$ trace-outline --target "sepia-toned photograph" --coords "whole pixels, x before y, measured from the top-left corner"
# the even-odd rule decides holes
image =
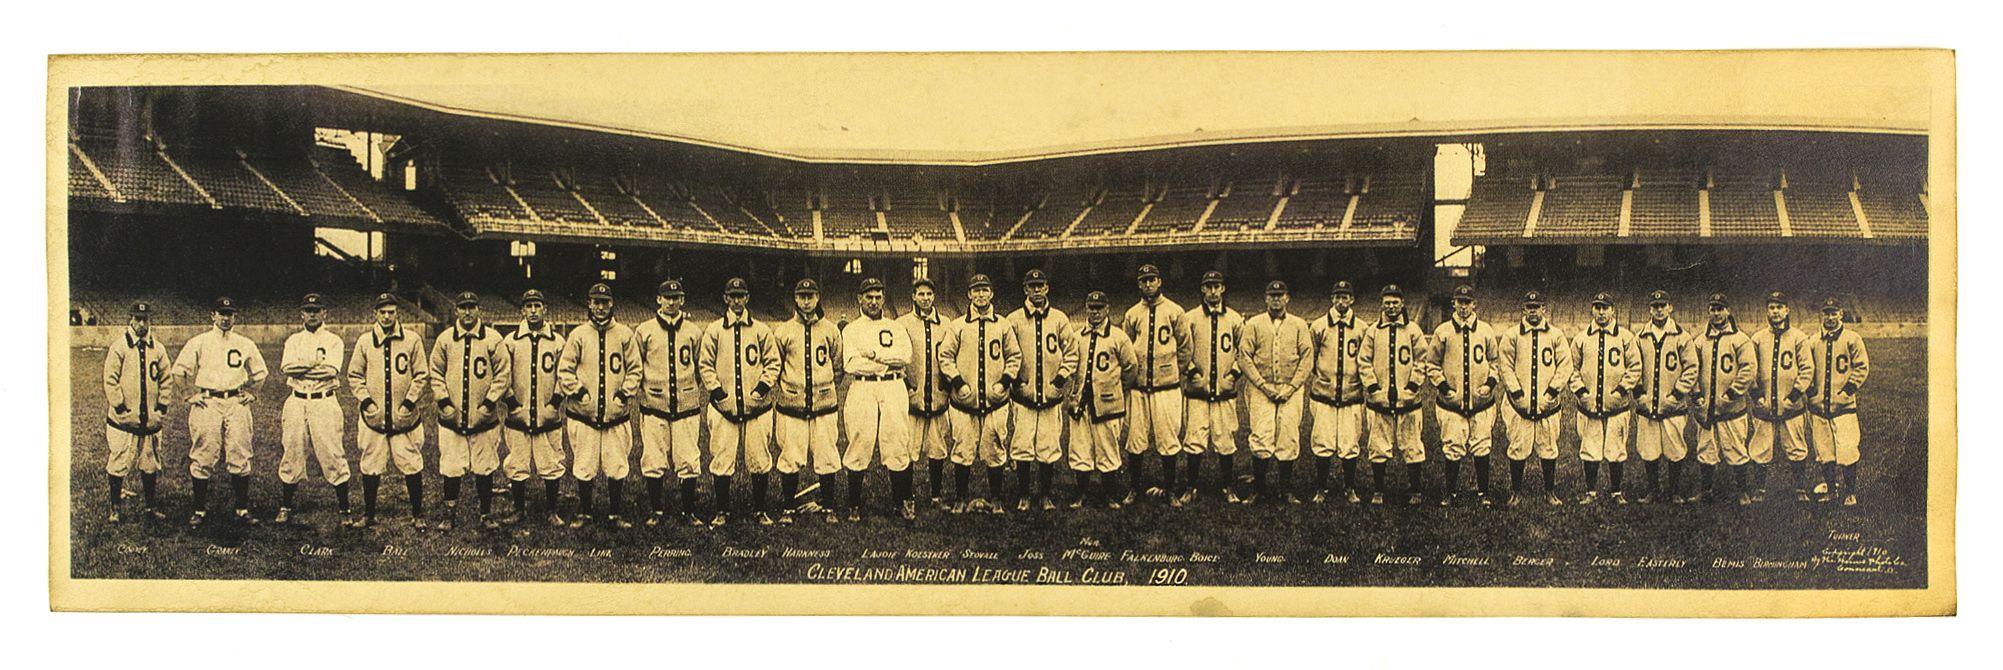
[[[239,58],[56,57],[50,64],[51,597],[57,609],[464,612],[1777,616],[1930,615],[1954,611],[1953,55],[1926,51],[1775,52],[906,54],[578,56],[289,56],[251,74]]]

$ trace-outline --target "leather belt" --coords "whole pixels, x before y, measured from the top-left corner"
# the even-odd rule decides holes
[[[884,373],[872,375],[868,374],[862,374],[850,375],[856,381],[882,381],[899,380],[903,378],[903,373],[898,371],[893,371]]]
[[[242,394],[244,392],[240,390],[219,391],[208,389],[201,389],[204,396],[210,398],[232,398]]]
[[[315,400],[333,397],[336,392],[331,390],[326,391],[310,393],[298,391],[292,391],[293,397],[306,400]]]

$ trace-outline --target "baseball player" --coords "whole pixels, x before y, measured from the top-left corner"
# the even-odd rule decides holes
[[[273,523],[284,524],[289,521],[298,484],[305,477],[308,448],[319,465],[322,477],[335,488],[341,526],[353,526],[348,484],[350,475],[344,441],[344,417],[336,395],[345,354],[345,342],[323,326],[324,300],[319,294],[307,294],[300,305],[303,329],[287,337],[282,353],[281,369],[292,392],[281,412],[283,454],[279,464],[279,477],[282,486],[281,503]]]
[[[1823,482],[1815,488],[1820,502],[1828,503],[1835,497],[1835,471],[1840,467],[1843,477],[1841,486],[1843,506],[1857,505],[1855,467],[1860,457],[1860,433],[1856,419],[1857,395],[1869,374],[1869,359],[1863,340],[1857,333],[1844,327],[1844,310],[1834,297],[1829,297],[1821,306],[1823,328],[1819,338],[1810,343],[1817,378],[1809,391],[1808,405],[1811,415],[1809,437],[1823,472]]]
[[[1669,462],[1669,487],[1672,502],[1682,503],[1682,465],[1687,453],[1684,433],[1690,392],[1695,389],[1697,374],[1691,333],[1684,330],[1673,318],[1674,306],[1665,291],[1655,290],[1650,293],[1650,322],[1637,333],[1637,350],[1642,363],[1642,374],[1636,406],[1636,451],[1643,461],[1648,481],[1644,494],[1636,501],[1644,504],[1652,501],[1658,490],[1658,461],[1666,457]]]
[[[1534,453],[1541,461],[1543,494],[1547,503],[1554,506],[1564,504],[1556,492],[1556,467],[1563,401],[1562,390],[1569,386],[1574,373],[1568,343],[1561,329],[1547,321],[1545,300],[1540,291],[1526,292],[1522,302],[1523,316],[1517,329],[1507,335],[1501,346],[1498,358],[1504,388],[1508,394],[1512,411],[1504,417],[1510,462],[1511,492],[1507,502],[1511,506],[1520,505],[1525,463]]]
[[[946,417],[949,391],[939,363],[938,351],[950,334],[947,324],[936,306],[936,287],[930,279],[920,277],[913,282],[912,291],[914,310],[898,318],[914,351],[904,378],[908,393],[913,460],[923,457],[928,465],[929,500],[935,505],[940,505],[944,466],[949,456],[946,439],[949,421]]]
[[[938,351],[939,368],[950,390],[949,428],[952,438],[951,458],[955,464],[956,499],[950,511],[958,515],[968,510],[1004,513],[1000,504],[990,507],[986,498],[969,498],[969,475],[976,458],[980,459],[988,484],[988,491],[999,503],[1002,492],[1001,469],[1007,455],[1003,447],[1009,423],[1008,395],[1021,371],[1023,356],[1013,330],[1002,321],[993,303],[994,288],[987,274],[975,274],[968,283],[969,309],[966,315],[954,322]]]
[[[1809,451],[1807,442],[1806,393],[1813,386],[1815,375],[1810,334],[1791,326],[1791,315],[1785,294],[1775,290],[1767,295],[1767,327],[1751,335],[1758,360],[1753,388],[1750,457],[1754,464],[1752,503],[1764,502],[1766,492],[1767,467],[1772,461],[1777,440],[1791,467],[1797,502],[1809,501],[1804,465]]]
[[[1048,278],[1041,269],[1031,269],[1025,275],[1023,284],[1026,299],[1023,307],[1010,314],[1008,320],[1018,342],[1023,345],[1022,372],[1012,395],[1014,403],[1010,456],[1016,467],[1017,491],[1016,511],[1025,512],[1030,508],[1028,464],[1033,460],[1037,463],[1038,495],[1041,509],[1048,511],[1056,509],[1051,493],[1056,461],[1062,456],[1062,402],[1065,387],[1075,373],[1075,353],[1067,349],[1072,326],[1066,314],[1049,303]]]
[[[645,525],[655,528],[665,520],[664,480],[671,467],[678,481],[680,506],[684,523],[702,525],[694,513],[695,494],[702,469],[700,441],[704,392],[696,366],[696,352],[701,348],[701,329],[688,322],[685,312],[686,294],[681,280],[669,279],[658,284],[656,316],[635,327],[636,344],[641,360],[643,393],[640,397],[641,470],[648,489],[649,514]]]
[[[236,520],[256,524],[249,512],[248,488],[251,465],[253,428],[250,406],[255,400],[249,389],[263,382],[269,374],[264,360],[253,340],[232,331],[236,309],[233,300],[225,296],[216,300],[212,311],[213,329],[194,336],[182,349],[172,369],[172,376],[181,379],[193,378],[189,400],[190,466],[194,495],[194,510],[188,523],[199,527],[206,518],[210,477],[220,459],[231,478]]]
[[[1436,389],[1436,416],[1439,424],[1444,475],[1439,506],[1450,506],[1459,495],[1459,464],[1464,459],[1472,459],[1475,469],[1475,492],[1481,505],[1493,505],[1489,490],[1490,459],[1496,414],[1496,388],[1501,379],[1495,360],[1499,352],[1500,337],[1489,323],[1478,318],[1478,303],[1471,285],[1460,284],[1452,292],[1453,313],[1449,320],[1438,325],[1429,344],[1434,350],[1429,377]]]
[[[120,523],[124,481],[137,470],[143,487],[144,514],[157,521],[168,518],[157,506],[157,481],[161,463],[158,455],[159,433],[167,407],[168,390],[165,386],[168,353],[150,333],[151,305],[141,300],[130,306],[128,332],[107,347],[102,379],[106,402],[107,473],[110,509],[107,519],[109,523]]]
[[[462,292],[455,297],[455,322],[435,340],[430,357],[432,392],[437,405],[439,428],[439,472],[443,478],[444,498],[443,518],[438,522],[438,530],[450,530],[456,525],[457,507],[462,478],[470,471],[476,477],[476,494],[481,525],[492,530],[500,524],[491,514],[492,475],[499,467],[501,401],[509,390],[511,357],[505,352],[504,336],[481,321],[479,299],[476,293]]]
[[[1693,502],[1706,499],[1715,500],[1715,467],[1721,459],[1731,468],[1739,491],[1739,505],[1751,504],[1746,467],[1749,460],[1747,434],[1749,421],[1746,415],[1749,404],[1747,396],[1753,384],[1757,357],[1750,337],[1739,329],[1724,294],[1714,293],[1709,298],[1710,321],[1703,336],[1697,339],[1694,346],[1698,371],[1696,401],[1691,411],[1699,426],[1697,459],[1702,466],[1702,487]]]
[[[1215,454],[1219,469],[1218,488],[1222,489],[1227,503],[1239,503],[1240,499],[1230,485],[1233,478],[1231,457],[1237,450],[1235,435],[1238,425],[1237,381],[1241,373],[1237,364],[1237,336],[1243,321],[1242,316],[1224,303],[1226,287],[1222,272],[1211,270],[1201,276],[1202,304],[1185,312],[1178,327],[1188,345],[1179,349],[1179,365],[1183,371],[1185,404],[1184,449],[1187,458],[1183,493],[1171,506],[1192,503],[1198,490],[1202,455],[1207,452]]]
[[[602,473],[606,479],[609,502],[608,523],[621,530],[633,527],[623,516],[623,482],[629,474],[632,440],[630,420],[632,403],[640,389],[641,379],[638,350],[632,329],[615,320],[610,287],[594,283],[587,292],[588,322],[570,331],[558,358],[557,385],[565,397],[566,435],[572,450],[572,475],[578,486],[579,514],[569,522],[572,528],[582,527],[594,516],[593,481]]]
[[[892,480],[893,498],[899,502],[901,516],[907,523],[915,520],[915,504],[912,498],[912,484],[908,393],[902,378],[912,361],[912,346],[907,329],[885,313],[885,284],[873,277],[862,280],[858,290],[862,316],[846,325],[841,331],[839,346],[843,370],[851,379],[841,417],[846,425],[847,446],[842,461],[848,472],[848,518],[852,523],[862,519],[864,474],[879,455]]]
[[[1421,417],[1418,411],[1423,405],[1421,378],[1426,377],[1430,340],[1416,323],[1411,323],[1404,307],[1402,289],[1393,283],[1383,288],[1380,295],[1383,318],[1365,330],[1361,340],[1357,363],[1358,376],[1367,395],[1369,446],[1373,483],[1372,505],[1384,505],[1385,477],[1387,464],[1395,452],[1406,465],[1408,480],[1408,505],[1423,504],[1423,467],[1425,452],[1420,439]]]
[[[773,407],[773,385],[778,381],[781,364],[771,328],[753,318],[748,310],[750,294],[747,281],[732,277],[725,286],[726,313],[704,330],[697,370],[709,395],[707,420],[716,512],[712,526],[726,526],[731,506],[731,484],[741,454],[746,470],[754,476],[752,507],[763,524],[771,519],[765,507],[767,475],[772,468],[771,442],[774,422],[768,411]]]
[[[1627,458],[1627,439],[1632,418],[1630,413],[1642,375],[1642,365],[1634,333],[1615,322],[1615,302],[1610,294],[1602,292],[1594,295],[1591,302],[1592,322],[1573,340],[1570,353],[1575,369],[1569,385],[1577,401],[1580,441],[1579,455],[1584,467],[1586,489],[1578,504],[1591,505],[1597,498],[1598,466],[1603,461],[1609,465],[1611,499],[1617,504],[1627,504],[1622,481],[1622,467]]]
[[[1069,334],[1073,341],[1067,348],[1074,352],[1080,382],[1066,389],[1065,407],[1069,425],[1069,463],[1078,480],[1076,496],[1069,504],[1070,509],[1081,509],[1092,487],[1091,476],[1095,472],[1099,473],[1100,487],[1109,508],[1120,509],[1123,500],[1114,496],[1116,473],[1122,466],[1120,435],[1128,408],[1127,382],[1141,373],[1132,343],[1121,329],[1112,327],[1106,293],[1095,291],[1088,293],[1085,302],[1087,324]]]
[[[546,523],[552,527],[565,525],[558,511],[560,481],[566,471],[561,429],[564,425],[561,412],[563,396],[558,387],[556,371],[563,339],[546,319],[545,296],[540,290],[529,289],[520,298],[522,320],[505,344],[509,358],[510,387],[507,398],[509,413],[504,423],[503,438],[508,453],[502,465],[509,479],[513,511],[506,522],[520,521],[527,513],[527,481],[532,475],[542,481]]]
[[[1634,341],[1634,333],[1614,322],[1614,296],[1595,292],[1592,296],[1592,322],[1572,340],[1572,397],[1578,397],[1578,458],[1586,467],[1586,490],[1578,499],[1579,506],[1589,506],[1599,496],[1600,460],[1608,464],[1608,488],[1617,507],[1626,505],[1626,491],[1620,490],[1620,463],[1626,463],[1626,435],[1634,417],[1627,412],[1634,404],[1634,387],[1640,383],[1640,352]]]
[[[376,499],[382,476],[392,462],[404,479],[414,529],[423,530],[423,459],[419,449],[424,437],[419,404],[429,390],[429,366],[425,364],[423,343],[417,331],[401,326],[395,296],[383,292],[375,301],[376,326],[358,336],[347,366],[348,387],[360,403],[357,434],[364,495],[363,527],[376,525]]]
[[[1358,355],[1365,330],[1359,327],[1354,309],[1354,287],[1349,281],[1337,281],[1331,289],[1331,305],[1325,314],[1309,322],[1315,353],[1312,373],[1307,391],[1311,422],[1311,448],[1316,458],[1315,493],[1311,501],[1321,505],[1327,498],[1332,459],[1341,458],[1344,493],[1349,504],[1361,502],[1354,484],[1363,431],[1363,389],[1358,374]]]
[[[1237,363],[1251,392],[1245,395],[1250,424],[1249,447],[1253,455],[1254,489],[1247,503],[1271,496],[1267,479],[1268,463],[1277,459],[1283,500],[1291,505],[1301,502],[1294,491],[1293,464],[1298,459],[1305,401],[1303,392],[1312,368],[1313,339],[1306,321],[1288,312],[1290,293],[1285,281],[1270,281],[1265,290],[1266,311],[1245,321],[1240,330]]]
[[[1138,491],[1155,498],[1177,492],[1175,459],[1182,451],[1183,403],[1179,362],[1186,344],[1186,332],[1177,326],[1185,310],[1161,292],[1163,282],[1156,266],[1150,264],[1139,267],[1136,279],[1142,298],[1125,312],[1122,323],[1141,366],[1134,384],[1129,388],[1127,453],[1136,458],[1127,467],[1129,484],[1124,502],[1131,505]],[[1150,452],[1160,456],[1160,476],[1155,485],[1143,488],[1143,468],[1139,457]]]
[[[843,469],[839,447],[841,406],[835,392],[842,372],[841,329],[824,315],[819,305],[820,289],[816,281],[807,277],[796,284],[794,292],[794,317],[772,326],[780,367],[774,432],[778,450],[777,466],[782,486],[780,523],[791,524],[800,470],[810,464],[820,484],[820,508],[827,523],[838,523],[834,475]],[[761,511],[760,523],[766,521]]]

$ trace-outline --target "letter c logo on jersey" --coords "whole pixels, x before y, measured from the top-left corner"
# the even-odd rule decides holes
[[[1779,354],[1779,366],[1783,369],[1792,369],[1794,366],[1794,352],[1784,351]]]
[[[1835,357],[1834,369],[1837,374],[1847,374],[1851,367],[1851,358],[1846,354]]]
[[[1003,343],[999,340],[993,340],[988,343],[986,348],[988,352],[988,358],[995,360],[1001,360],[1003,357]]]
[[[229,349],[226,355],[226,363],[228,367],[235,368],[241,368],[244,364],[244,356],[241,351],[234,349]]]
[[[408,353],[397,353],[393,359],[393,368],[396,373],[403,374],[410,372],[410,358]]]
[[[1475,364],[1481,364],[1486,362],[1486,350],[1484,345],[1477,345],[1472,348],[1472,359]]]
[[[1170,343],[1172,338],[1172,330],[1170,326],[1166,325],[1162,325],[1156,329],[1156,340],[1158,344],[1166,345]]]
[[[879,331],[879,345],[885,347],[892,347],[895,343],[895,339],[893,333],[887,330]]]
[[[153,381],[158,382],[164,379],[164,370],[161,362],[157,359],[148,362],[147,376]]]
[[[1096,355],[1094,360],[1096,369],[1102,372],[1108,371],[1111,367],[1112,354],[1110,352],[1102,351]]]
[[[558,361],[558,356],[556,352],[551,351],[541,353],[540,367],[544,373],[554,372]]]
[[[484,379],[488,375],[489,369],[489,361],[485,358],[474,358],[472,368],[475,378],[480,379]]]
[[[1233,350],[1233,345],[1234,335],[1230,333],[1225,333],[1220,335],[1218,339],[1220,351],[1229,353]]]
[[[1736,367],[1733,354],[1721,354],[1719,358],[1718,368],[1721,373],[1731,373]]]
[[[1622,365],[1622,350],[1616,348],[1603,350],[1603,360],[1606,364],[1616,366]]]
[[[1670,351],[1663,356],[1663,366],[1666,371],[1674,372],[1679,368],[1680,362],[1680,357],[1678,353],[1674,351]]]
[[[621,353],[614,353],[609,356],[608,365],[610,371],[616,374],[623,373],[625,362]]]

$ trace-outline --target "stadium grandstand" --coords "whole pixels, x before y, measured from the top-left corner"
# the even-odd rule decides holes
[[[823,278],[831,311],[853,309],[849,290],[864,276],[935,279],[950,312],[964,300],[958,288],[974,271],[992,274],[1007,297],[1030,266],[1052,272],[1059,306],[1073,309],[1092,288],[1131,301],[1134,266],[1162,265],[1175,299],[1195,304],[1194,277],[1214,267],[1233,277],[1232,303],[1248,313],[1260,309],[1259,286],[1275,277],[1294,285],[1296,314],[1318,310],[1336,277],[1368,288],[1395,281],[1420,291],[1430,312],[1453,282],[1473,281],[1490,310],[1510,311],[1524,289],[1552,291],[1561,324],[1584,318],[1584,298],[1600,288],[1635,298],[1661,286],[1684,298],[1694,319],[1701,295],[1717,289],[1744,296],[1744,314],[1767,289],[1848,296],[1860,322],[1923,323],[1924,273],[1888,271],[1925,263],[1929,213],[1925,135],[1797,130],[1589,130],[1245,141],[956,165],[807,161],[617,132],[458,114],[332,87],[201,87],[74,88],[67,150],[73,317],[115,315],[136,296],[156,301],[163,324],[203,324],[209,298],[226,292],[255,307],[245,320],[291,323],[296,295],[313,290],[331,297],[338,322],[365,322],[371,295],[390,289],[424,322],[450,316],[448,294],[473,289],[508,315],[520,289],[550,291],[554,319],[581,321],[583,287],[598,280],[615,286],[623,319],[645,318],[654,282],[673,275],[691,284],[693,310],[710,315],[724,278],[738,274],[761,286],[755,308],[768,316],[784,315],[790,282],[805,275]],[[1466,158],[1455,171],[1438,167],[1448,154]]]

